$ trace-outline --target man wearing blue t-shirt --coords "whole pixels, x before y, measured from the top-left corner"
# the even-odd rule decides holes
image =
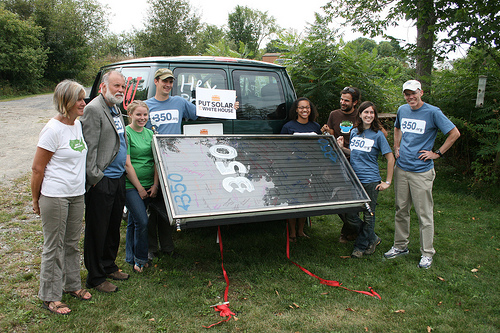
[[[155,133],[162,134],[181,134],[181,125],[183,118],[193,120],[197,120],[195,105],[180,96],[169,96],[174,84],[174,76],[171,70],[165,68],[161,68],[156,71],[154,81],[156,88],[155,96],[145,101],[149,108],[149,119],[146,125],[147,128],[152,129]]]
[[[409,80],[403,84],[403,93],[407,104],[403,105],[398,109],[394,132],[394,151],[396,159],[396,165],[394,174],[395,192],[395,237],[393,247],[383,255],[389,259],[410,253],[408,249],[410,226],[410,211],[412,202],[419,220],[421,256],[419,267],[428,269],[431,265],[433,256],[435,252],[433,245],[434,229],[432,188],[435,175],[433,160],[441,157],[453,144],[459,138],[460,133],[456,127],[442,112],[439,108],[423,102],[421,98],[423,94],[420,82],[415,80]],[[448,136],[445,141],[438,150],[433,151],[434,142],[439,130]]]

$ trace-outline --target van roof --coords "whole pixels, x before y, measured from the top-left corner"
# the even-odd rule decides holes
[[[205,56],[173,56],[171,57],[159,56],[157,57],[150,57],[131,59],[118,62],[103,66],[103,68],[113,67],[126,64],[156,63],[185,63],[185,64],[189,63],[198,64],[202,63],[213,64],[226,64],[230,63],[235,65],[252,66],[276,68],[285,68],[277,64],[254,60],[248,59],[235,58],[227,57]]]

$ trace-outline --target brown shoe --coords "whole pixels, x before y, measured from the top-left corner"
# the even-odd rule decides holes
[[[102,292],[107,293],[116,292],[118,289],[118,287],[111,283],[107,281],[104,281],[104,282],[93,288],[95,289]]]
[[[108,277],[114,280],[126,280],[129,278],[129,274],[122,272],[124,271],[118,270],[112,273],[107,275]]]

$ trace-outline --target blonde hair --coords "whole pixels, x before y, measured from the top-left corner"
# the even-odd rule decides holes
[[[138,100],[134,100],[128,105],[127,110],[128,115],[132,115],[136,108],[139,107],[144,107],[149,113],[149,109],[148,106],[144,101]]]
[[[74,106],[79,99],[85,97],[85,91],[83,86],[75,81],[71,80],[64,80],[57,85],[54,92],[53,99],[54,104],[58,112],[64,116],[64,117],[68,117],[68,113],[70,109]]]

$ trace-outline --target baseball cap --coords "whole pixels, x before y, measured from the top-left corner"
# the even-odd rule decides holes
[[[407,80],[403,85],[403,92],[406,90],[416,91],[417,90],[422,90],[420,81],[415,80]]]
[[[155,77],[155,79],[159,77],[162,81],[163,80],[167,78],[174,78],[172,71],[166,68],[159,68],[155,73],[154,79]]]

